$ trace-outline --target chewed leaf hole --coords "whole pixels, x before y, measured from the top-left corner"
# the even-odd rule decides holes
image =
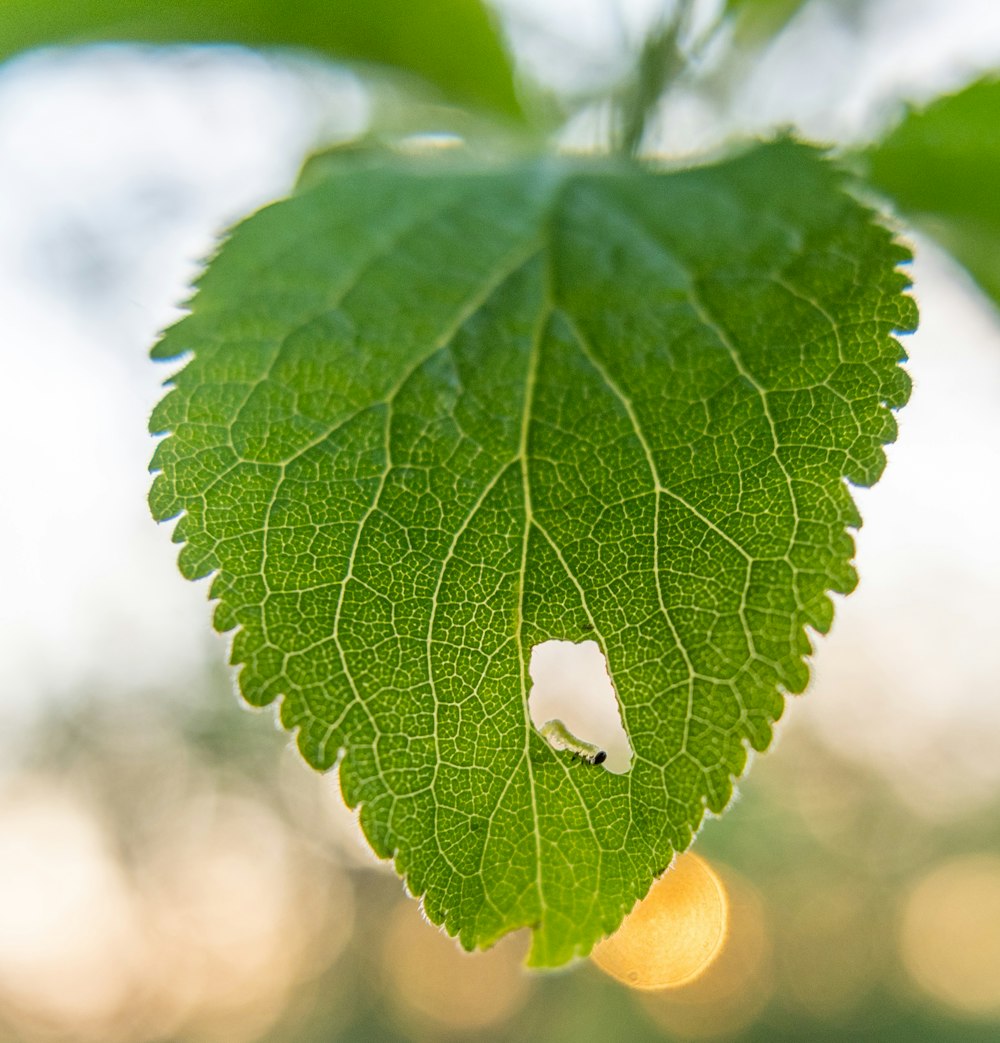
[[[618,699],[608,673],[605,657],[594,640],[577,643],[553,640],[533,647],[529,668],[532,684],[529,696],[529,709],[534,726],[557,749],[573,749],[572,742],[567,743],[560,738],[561,729],[544,728],[551,721],[561,721],[566,733],[580,742],[582,755],[588,745],[607,754],[602,767],[619,775],[630,770],[633,753],[622,719]]]

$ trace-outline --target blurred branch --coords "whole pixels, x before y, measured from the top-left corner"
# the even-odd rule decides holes
[[[722,22],[718,19],[699,34],[695,34],[694,17],[695,0],[678,0],[671,14],[648,34],[639,55],[634,77],[618,97],[614,147],[621,154],[636,156],[641,148],[649,122],[662,98],[672,85],[693,71],[713,41]]]

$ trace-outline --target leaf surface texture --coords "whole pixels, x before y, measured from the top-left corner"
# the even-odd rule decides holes
[[[205,273],[191,313],[154,350],[164,360],[193,352],[153,416],[152,430],[167,433],[154,456],[153,514],[177,520],[181,569],[190,578],[211,574],[218,629],[235,631],[232,653],[244,697],[258,707],[279,699],[281,719],[312,766],[339,766],[341,785],[376,853],[392,858],[429,914],[472,948],[520,926],[534,928],[531,963],[554,966],[584,952],[614,927],[699,827],[706,810],[722,812],[752,749],[766,749],[787,693],[805,688],[811,629],[825,632],[833,614],[828,593],[854,587],[852,527],[860,523],[846,483],[875,482],[909,387],[893,332],[913,328],[916,316],[897,265],[907,254],[841,187],[838,174],[817,152],[783,140],[711,167],[669,172],[606,160],[546,159],[500,168],[463,166],[461,160],[332,160],[300,195],[262,211],[237,228]],[[531,647],[551,639],[596,640],[605,654],[635,758],[621,776],[546,744],[527,715]]]

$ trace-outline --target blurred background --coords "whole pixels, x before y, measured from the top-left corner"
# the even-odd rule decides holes
[[[390,82],[374,90],[354,69],[295,52],[268,56],[238,48],[90,47],[31,51],[0,65],[0,543],[4,549],[0,629],[0,1040],[97,1043],[483,1039],[562,1040],[996,1040],[1000,1035],[1000,657],[994,613],[999,602],[1000,325],[994,307],[952,261],[919,237],[913,272],[923,327],[906,342],[915,388],[883,481],[858,495],[865,524],[857,539],[860,590],[840,603],[833,634],[818,643],[812,688],[790,703],[772,751],[758,760],[725,818],[708,821],[696,843],[731,891],[731,942],[714,968],[691,986],[661,994],[634,994],[586,964],[539,976],[520,969],[526,940],[512,937],[489,953],[469,956],[424,921],[389,868],[373,860],[332,778],[309,771],[267,714],[238,710],[222,640],[212,634],[205,586],[182,581],[167,530],[149,520],[146,419],[168,372],[146,360],[149,344],[178,311],[199,265],[226,224],[289,190],[306,153],[415,118],[459,125],[462,119]],[[858,146],[898,119],[903,101],[924,101],[1000,67],[1000,8],[989,0],[883,0],[879,2],[742,0],[772,15],[740,27],[738,59],[660,107],[649,146],[676,155],[711,147],[737,128],[754,133],[793,123],[814,139]],[[574,148],[602,143],[608,127],[600,98],[623,74],[661,5],[652,0],[501,0],[494,9],[522,94],[540,112],[570,115],[561,140]],[[544,673],[552,698],[601,674],[568,652]]]

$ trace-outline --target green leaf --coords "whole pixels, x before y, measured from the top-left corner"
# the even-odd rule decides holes
[[[0,8],[0,60],[34,47],[105,40],[153,43],[235,43],[253,47],[286,46],[309,48],[337,58],[386,64],[419,75],[457,101],[482,106],[513,117],[520,114],[509,63],[493,23],[479,0],[297,0],[285,4],[267,0],[68,0],[59,4],[46,0],[4,0]]]
[[[901,209],[915,224],[935,237],[960,260],[994,301],[1000,304],[1000,141],[1000,80],[990,79],[980,81],[955,95],[938,100],[923,111],[910,110],[888,138],[865,153],[871,183],[894,198]]]
[[[809,0],[726,0],[726,12],[734,19],[737,36],[744,42],[761,42],[778,34]]]
[[[392,858],[428,914],[472,948],[523,925],[534,929],[531,963],[559,965],[611,931],[711,812],[725,809],[751,748],[765,750],[788,693],[807,685],[808,628],[826,632],[833,612],[827,592],[852,590],[854,505],[845,482],[875,482],[909,386],[892,331],[914,327],[915,310],[896,265],[908,255],[841,187],[836,171],[813,151],[785,140],[717,166],[670,173],[613,160],[549,159],[479,170],[456,159],[328,162],[326,178],[239,226],[204,275],[193,313],[168,332],[154,354],[164,360],[195,352],[153,415],[152,431],[169,433],[156,450],[151,505],[157,519],[176,517],[182,573],[212,578],[218,629],[235,631],[232,653],[244,697],[257,707],[279,700],[281,720],[314,767],[339,766],[342,790],[377,854]],[[544,640],[595,638],[604,651],[636,759],[623,776],[551,747],[532,727],[527,708],[531,648]]]

